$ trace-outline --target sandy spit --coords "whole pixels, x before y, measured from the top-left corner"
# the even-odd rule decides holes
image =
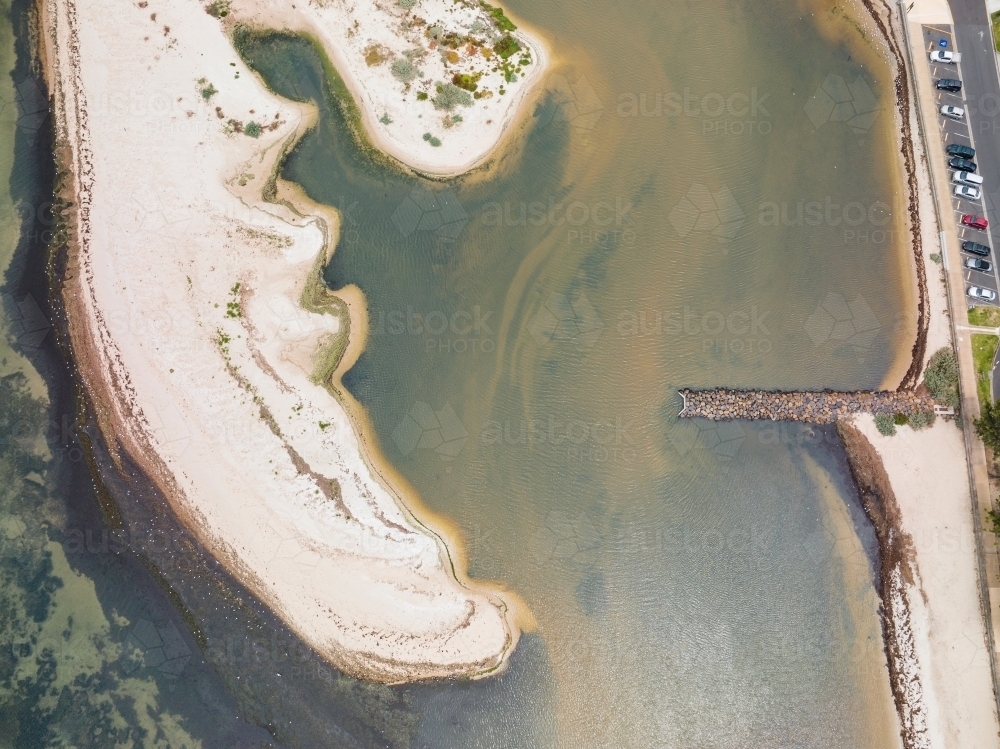
[[[221,23],[193,0],[88,1],[40,0],[44,65],[57,122],[57,156],[64,178],[69,238],[63,293],[73,354],[110,451],[125,451],[160,488],[181,520],[231,572],[317,652],[348,673],[383,683],[442,677],[478,678],[502,670],[530,614],[517,597],[497,585],[467,580],[460,544],[447,524],[422,508],[398,477],[382,466],[368,427],[336,389],[336,354],[355,359],[364,335],[364,299],[356,288],[334,295],[310,283],[336,243],[335,215],[309,205],[273,179],[282,157],[315,121],[315,109],[279,99],[268,91],[235,54]]]

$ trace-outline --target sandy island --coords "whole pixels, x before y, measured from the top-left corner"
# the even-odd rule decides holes
[[[365,300],[357,288],[332,294],[317,276],[336,244],[337,214],[312,204],[274,176],[283,156],[315,121],[316,108],[283,100],[268,91],[235,53],[228,34],[235,22],[305,32],[320,41],[358,98],[367,135],[393,157],[416,170],[445,176],[482,163],[521,117],[522,104],[545,63],[541,44],[512,29],[503,11],[475,1],[358,2],[349,9],[337,3],[165,0],[42,0],[43,61],[54,103],[62,193],[73,203],[67,217],[70,238],[63,290],[73,354],[112,455],[123,449],[150,475],[181,519],[229,570],[317,652],[351,675],[388,683],[439,677],[477,678],[501,670],[531,615],[517,597],[497,585],[467,580],[460,545],[443,520],[433,517],[380,459],[361,410],[337,384],[364,344]]]

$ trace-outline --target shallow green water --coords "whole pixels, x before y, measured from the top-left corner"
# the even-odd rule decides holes
[[[326,280],[334,287],[357,282],[368,298],[372,332],[368,347],[344,383],[369,411],[383,452],[433,509],[454,519],[464,532],[473,576],[502,580],[526,599],[540,627],[523,638],[505,675],[475,683],[374,690],[335,676],[306,657],[291,662],[278,627],[188,593],[208,646],[204,659],[182,619],[139,565],[107,551],[97,504],[74,451],[72,413],[64,382],[50,375],[54,406],[45,412],[43,382],[6,347],[3,372],[26,371],[28,392],[9,380],[3,423],[0,462],[5,477],[0,514],[0,567],[7,639],[22,646],[0,662],[0,746],[110,745],[175,746],[251,746],[267,741],[290,746],[545,747],[887,746],[895,733],[867,553],[873,542],[853,496],[834,433],[783,427],[679,423],[675,386],[875,387],[904,343],[890,131],[881,78],[860,64],[865,45],[839,46],[820,37],[813,20],[782,4],[588,3],[511,4],[511,9],[546,32],[561,58],[526,133],[497,178],[429,183],[374,165],[353,142],[323,89],[322,67],[308,44],[284,38],[245,51],[278,93],[321,102],[322,121],[290,158],[283,174],[343,213],[343,235]],[[44,371],[46,334],[18,291],[4,309],[6,329]],[[30,148],[19,116],[0,133],[3,175],[16,148]],[[10,179],[15,200],[35,179],[30,163]],[[6,266],[20,223],[11,221],[3,238]],[[2,69],[13,65],[11,39],[4,36]],[[103,734],[91,730],[101,708]],[[63,701],[44,696],[55,685]]]

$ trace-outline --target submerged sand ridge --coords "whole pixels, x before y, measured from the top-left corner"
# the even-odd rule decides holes
[[[150,474],[181,518],[229,569],[311,646],[349,674],[385,682],[438,677],[480,677],[501,668],[518,640],[516,597],[466,580],[458,549],[401,501],[399,491],[378,471],[347,397],[327,384],[352,325],[348,305],[317,286],[317,272],[336,242],[331,213],[287,201],[263,201],[282,156],[316,119],[312,108],[277,99],[239,60],[218,21],[197,3],[184,0],[143,0],[128,4],[50,0],[43,5],[46,70],[55,105],[59,151],[73,205],[70,248],[64,290],[73,351],[111,450],[124,449]],[[360,328],[359,294],[348,301]]]

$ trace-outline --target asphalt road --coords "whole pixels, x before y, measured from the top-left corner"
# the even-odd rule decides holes
[[[971,240],[994,247],[1000,247],[1000,211],[994,209],[1000,206],[1000,126],[994,134],[992,123],[985,113],[1000,113],[1000,95],[996,95],[996,107],[992,106],[993,98],[984,93],[990,85],[1000,93],[1000,85],[996,84],[997,72],[990,56],[975,48],[967,53],[961,39],[953,34],[952,28],[947,26],[923,26],[924,48],[927,54],[936,49],[946,49],[963,53],[962,62],[956,65],[930,63],[928,56],[924,58],[933,78],[960,78],[963,82],[963,91],[959,93],[935,91],[936,106],[950,104],[966,109],[966,119],[957,121],[938,115],[940,130],[946,144],[958,143],[975,147],[977,151],[975,159],[979,167],[978,174],[984,178],[983,199],[979,201],[969,201],[951,196],[954,217],[960,240]],[[998,292],[998,299],[996,303],[1000,303],[1000,278],[995,259],[990,257],[995,267],[988,273],[963,268],[966,286],[979,286]],[[986,233],[964,227],[960,223],[961,216],[966,213],[984,215],[989,219],[990,227]],[[964,27],[970,37],[977,38],[971,27]],[[947,48],[938,46],[941,39],[947,40]],[[963,253],[963,262],[973,256]],[[993,81],[988,80],[988,74],[992,71]],[[990,40],[987,34],[987,53]],[[979,82],[986,77],[986,83]],[[992,146],[995,139],[998,145]],[[984,58],[987,64],[981,64]]]

